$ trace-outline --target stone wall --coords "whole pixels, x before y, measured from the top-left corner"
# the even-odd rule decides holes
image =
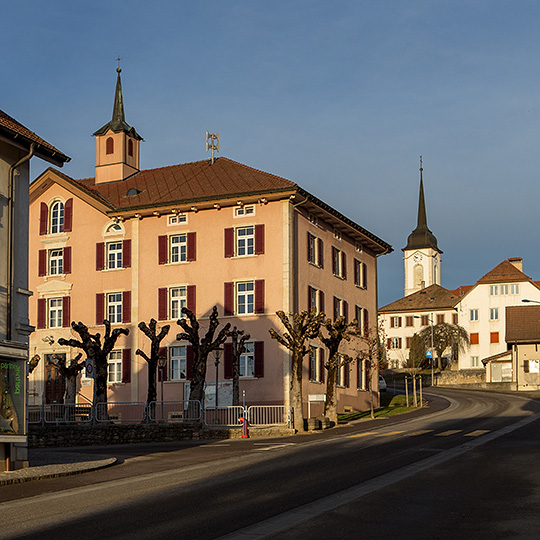
[[[484,369],[472,369],[468,370],[449,370],[436,374],[435,384],[440,386],[455,385],[482,384],[486,382],[486,375]]]

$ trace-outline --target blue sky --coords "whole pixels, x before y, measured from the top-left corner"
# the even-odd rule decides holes
[[[423,154],[428,223],[443,250],[442,285],[449,288],[473,283],[507,257],[523,256],[525,273],[540,281],[537,205],[540,170],[540,3],[536,1],[305,1],[117,1],[31,0],[5,3],[3,31],[0,35],[2,84],[0,108],[73,158],[63,171],[74,178],[94,176],[95,144],[91,134],[111,118],[117,55],[122,56],[122,77],[127,120],[143,137],[141,168],[149,168],[205,159],[205,131],[220,132],[221,155],[294,181],[389,243],[396,251],[379,259],[379,302],[381,306],[403,296],[402,248],[416,224],[419,178],[419,156]],[[36,178],[48,165],[33,159],[32,174]]]

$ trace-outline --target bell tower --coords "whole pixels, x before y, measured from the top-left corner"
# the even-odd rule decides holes
[[[417,226],[409,236],[407,246],[403,248],[404,256],[405,282],[404,295],[407,296],[422,289],[434,284],[441,285],[441,255],[443,252],[437,247],[437,239],[427,226],[427,221],[423,182],[423,178],[422,157],[420,157],[420,185]]]
[[[112,119],[93,134],[96,138],[96,157],[95,180],[96,184],[123,180],[138,172],[140,167],[140,143],[143,139],[134,128],[126,123],[125,118],[121,79],[121,68],[117,67],[117,79],[114,102]]]

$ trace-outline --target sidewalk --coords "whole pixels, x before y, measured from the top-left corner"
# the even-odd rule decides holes
[[[103,468],[113,465],[117,462],[117,458],[113,457],[106,458],[104,457],[100,458],[94,455],[75,452],[61,452],[52,450],[34,449],[29,449],[29,455],[30,467],[14,471],[0,473],[0,486],[19,483],[34,480],[59,477],[80,473]]]

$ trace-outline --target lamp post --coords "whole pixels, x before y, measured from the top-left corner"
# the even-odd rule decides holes
[[[414,316],[412,317],[421,319],[425,317],[429,320],[431,327],[431,385],[433,388],[434,384],[434,361],[433,354],[434,342],[433,321],[432,316],[433,318],[433,314],[431,314],[431,317],[425,316]]]
[[[220,360],[223,349],[219,348],[218,348],[214,350],[215,362],[214,364],[216,369],[216,376],[215,399],[215,423],[217,423],[218,417],[218,374],[219,360]]]

